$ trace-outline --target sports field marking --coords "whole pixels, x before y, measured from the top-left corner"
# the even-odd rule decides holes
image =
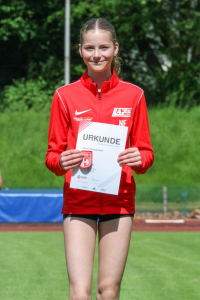
[[[175,224],[185,223],[185,220],[184,219],[174,220],[159,220],[149,219],[145,219],[145,223],[155,223],[153,224],[158,223],[177,223]]]

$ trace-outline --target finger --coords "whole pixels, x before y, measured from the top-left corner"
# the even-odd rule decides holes
[[[119,157],[130,153],[135,153],[133,152],[139,151],[139,149],[135,147],[131,148],[126,149],[119,154]]]
[[[127,163],[126,166],[134,167],[138,167],[138,168],[142,166],[142,162],[138,163],[140,162],[135,162],[137,163]]]
[[[138,156],[138,157],[127,159],[124,160],[118,163],[124,164],[133,163],[138,163],[136,162],[141,163],[141,157]]]
[[[141,155],[139,151],[138,151],[134,153],[129,153],[119,157],[117,158],[121,160],[128,158],[139,156]]]
[[[70,166],[78,164],[80,164],[83,158],[72,158],[74,159],[63,161],[65,162],[61,162],[61,163],[63,167]]]
[[[129,153],[120,157],[118,157],[118,162],[122,161],[126,159],[132,159],[130,158],[140,157],[141,159],[141,155],[139,151],[138,151],[134,153]]]
[[[61,153],[61,156],[69,156],[74,154],[78,155],[78,154],[82,156],[84,156],[84,154],[79,150],[74,149],[72,150],[65,151]]]
[[[78,159],[82,160],[84,156],[83,153],[77,153],[75,154],[74,154],[63,156],[60,157],[60,162],[62,163],[72,160],[79,158]]]
[[[61,168],[65,171],[70,171],[68,170],[72,169],[76,167],[79,167],[80,164],[78,162],[77,164],[71,165],[64,167]]]

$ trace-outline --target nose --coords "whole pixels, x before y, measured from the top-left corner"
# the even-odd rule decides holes
[[[93,54],[94,59],[99,59],[101,57],[100,50],[101,49],[95,48],[94,55]]]

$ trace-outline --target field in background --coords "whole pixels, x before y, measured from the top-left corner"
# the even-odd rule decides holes
[[[133,299],[144,300],[178,300],[176,299],[186,300],[190,299],[197,300],[200,298],[200,293],[199,288],[200,280],[199,243],[200,233],[189,232],[133,232],[132,235],[129,254],[121,289],[121,300]],[[62,232],[0,232],[0,247],[1,251],[0,262],[0,299],[3,300],[48,300],[67,299],[68,287],[65,263],[63,236]],[[93,298],[95,300],[95,289],[97,277],[98,259],[98,255],[96,251],[94,265]]]
[[[145,175],[135,175],[136,184],[147,185],[200,185],[199,159],[200,147],[200,136],[199,132],[200,124],[200,107],[196,107],[189,112],[170,107],[165,109],[155,108],[149,109],[149,117],[152,143],[155,153],[155,161],[153,166]],[[44,110],[39,112],[35,112],[30,110],[23,113],[6,113],[0,114],[0,169],[2,173],[3,181],[3,187],[16,188],[62,188],[63,184],[63,177],[57,177],[46,169],[44,162],[47,145],[47,141],[49,117],[49,112]]]

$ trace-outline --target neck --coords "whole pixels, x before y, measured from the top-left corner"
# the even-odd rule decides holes
[[[92,70],[88,70],[88,75],[92,80],[93,82],[97,84],[97,88],[100,89],[101,89],[102,83],[105,81],[110,81],[108,80],[112,77],[112,73],[110,68],[109,70],[105,70],[104,72],[93,72]]]

